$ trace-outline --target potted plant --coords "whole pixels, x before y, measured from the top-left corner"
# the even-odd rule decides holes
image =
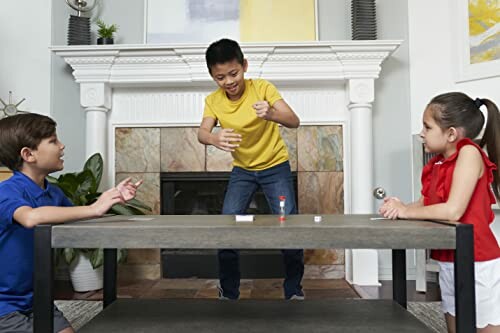
[[[74,205],[89,205],[95,202],[101,194],[98,189],[102,177],[103,169],[103,160],[100,154],[96,153],[87,160],[81,172],[69,173],[62,174],[57,178],[49,176],[47,178],[50,183],[59,187]],[[80,249],[66,248],[56,250],[56,258],[58,259],[62,257],[69,266],[71,280],[75,291],[85,291],[101,289],[103,284],[102,279],[102,269],[104,258],[103,249]],[[112,206],[108,213],[122,215],[144,215],[143,210],[151,211],[151,208],[135,199],[133,199],[124,204],[116,204]],[[121,262],[126,259],[126,250],[122,249],[118,251],[118,261]]]
[[[98,35],[97,44],[114,44],[114,33],[118,30],[118,26],[114,24],[108,25],[106,25],[103,21],[99,19],[96,23],[98,27],[98,32],[97,30]]]

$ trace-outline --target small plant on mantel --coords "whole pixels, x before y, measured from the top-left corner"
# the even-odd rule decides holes
[[[100,18],[96,23],[98,27],[97,31],[98,35],[97,44],[114,44],[114,33],[116,33],[118,29],[118,27],[116,24],[106,25]]]

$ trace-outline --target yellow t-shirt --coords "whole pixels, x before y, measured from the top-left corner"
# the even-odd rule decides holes
[[[285,143],[281,137],[277,123],[259,118],[256,114],[255,110],[252,106],[255,102],[264,100],[269,102],[272,107],[276,101],[283,99],[274,85],[267,81],[262,79],[250,80],[245,80],[245,90],[241,98],[237,101],[231,101],[226,95],[225,91],[220,88],[208,96],[205,100],[205,108],[203,117],[210,117],[219,122],[222,128],[233,128],[235,133],[241,134],[242,140],[239,145],[232,154],[234,160],[232,165],[254,171],[267,169],[284,162],[289,159]]]

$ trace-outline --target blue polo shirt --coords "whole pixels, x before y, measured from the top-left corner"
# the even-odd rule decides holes
[[[35,208],[43,206],[73,206],[59,188],[50,184],[45,179],[45,189],[43,189],[21,172],[15,172],[12,177],[0,183],[0,316],[16,311],[28,311],[32,310],[34,249],[34,230],[23,227],[13,219],[13,214],[19,207],[28,206]]]

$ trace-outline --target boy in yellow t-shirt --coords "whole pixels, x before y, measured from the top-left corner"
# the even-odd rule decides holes
[[[211,44],[206,51],[206,61],[209,72],[219,88],[206,98],[203,117],[197,137],[201,143],[214,146],[224,151],[231,152],[234,162],[223,205],[223,214],[243,214],[247,209],[257,189],[262,188],[273,214],[279,214],[279,196],[286,196],[285,214],[296,214],[295,196],[287,149],[279,131],[278,124],[291,128],[298,128],[300,120],[290,107],[282,98],[275,86],[265,80],[245,80],[244,75],[247,69],[248,64],[237,42],[227,39],[222,39]],[[238,250],[218,250],[220,288],[219,295],[221,299],[238,299],[240,282],[239,255]],[[284,295],[286,299],[304,299],[301,282],[304,271],[303,250],[283,250],[285,268]],[[219,132],[212,133],[213,128],[218,122],[222,128]]]

